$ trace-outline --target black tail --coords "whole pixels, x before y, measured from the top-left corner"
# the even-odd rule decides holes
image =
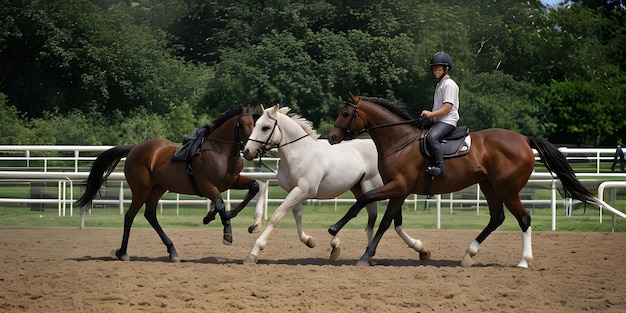
[[[101,153],[94,162],[90,171],[86,184],[86,189],[83,195],[77,200],[76,205],[80,207],[81,209],[89,204],[97,194],[101,186],[112,172],[113,172],[120,160],[128,155],[133,146],[117,146]]]
[[[530,146],[538,151],[539,157],[549,171],[555,173],[565,189],[566,196],[585,202],[596,202],[596,200],[590,191],[585,188],[577,178],[573,170],[561,152],[553,145],[545,139],[533,137],[528,137],[530,140]]]

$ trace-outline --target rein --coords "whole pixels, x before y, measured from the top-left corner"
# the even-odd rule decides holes
[[[424,119],[421,118],[392,123],[387,124],[377,125],[354,132],[350,130],[352,123],[358,115],[358,105],[354,103],[349,99],[346,104],[354,108],[350,122],[346,126],[342,126],[335,124],[334,127],[338,128],[343,130],[346,135],[346,137],[353,138],[365,132],[375,129],[395,126],[409,124],[416,124]],[[396,149],[379,158],[379,159],[383,159],[393,154],[398,152],[417,140],[420,133],[418,132],[416,136]],[[418,125],[418,129],[422,130],[421,129]]]

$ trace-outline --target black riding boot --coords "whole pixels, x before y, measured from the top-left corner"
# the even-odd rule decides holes
[[[446,169],[443,161],[437,161],[436,163],[435,161],[435,166],[429,167],[427,168],[426,172],[429,174],[433,176],[446,176]]]
[[[446,176],[446,171],[440,147],[431,147],[431,155],[433,159],[434,166],[428,167],[426,171],[429,174],[433,176]]]

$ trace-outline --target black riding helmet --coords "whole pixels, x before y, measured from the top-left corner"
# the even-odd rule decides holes
[[[452,66],[452,60],[450,56],[446,53],[441,51],[434,54],[432,58],[431,57],[430,65],[431,69],[434,66],[440,65],[444,67],[444,72],[438,80],[439,81],[451,70]]]
[[[437,65],[443,65],[446,72],[452,69],[452,60],[450,56],[447,53],[443,52],[437,52],[431,59],[430,63],[430,67],[436,66]]]

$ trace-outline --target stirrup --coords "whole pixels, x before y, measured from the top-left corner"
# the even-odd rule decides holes
[[[433,166],[427,168],[426,173],[433,176],[442,176],[441,173],[441,169],[439,167]]]
[[[446,173],[445,166],[443,163],[439,162],[438,161],[436,166],[432,166],[427,168],[426,173],[433,176],[446,176]]]

